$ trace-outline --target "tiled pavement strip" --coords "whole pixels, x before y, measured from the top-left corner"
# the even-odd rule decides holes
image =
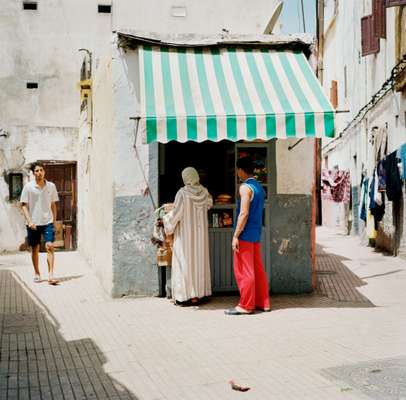
[[[177,308],[164,298],[130,298],[112,300],[105,295],[93,273],[77,253],[57,253],[57,271],[63,282],[57,287],[34,283],[28,253],[0,256],[0,399],[174,399],[324,399],[406,399],[406,390],[403,371],[406,366],[406,263],[398,258],[385,256],[359,244],[357,239],[338,235],[325,229],[318,229],[318,250],[319,288],[315,294],[296,296],[273,296],[273,312],[241,317],[226,317],[222,311],[235,303],[236,297],[215,298],[207,305],[195,308]],[[232,391],[228,383],[230,379],[252,388],[246,393]],[[42,267],[45,272],[45,256],[41,255]]]

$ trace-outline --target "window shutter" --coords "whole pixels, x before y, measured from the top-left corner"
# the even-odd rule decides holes
[[[380,49],[380,38],[375,36],[374,31],[374,15],[369,15],[361,18],[361,37],[362,53],[362,57],[371,54],[378,53]]]
[[[374,35],[379,38],[386,38],[386,13],[385,0],[374,0],[373,2],[373,6],[374,28]]]
[[[370,54],[370,37],[369,26],[370,26],[369,22],[369,18],[370,17],[366,16],[361,18],[361,38],[362,52],[362,56],[366,56],[366,55]]]
[[[386,7],[391,7],[395,6],[406,5],[406,0],[386,0]]]

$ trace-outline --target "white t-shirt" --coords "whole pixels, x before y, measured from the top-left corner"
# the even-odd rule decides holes
[[[33,224],[41,226],[42,225],[46,225],[53,222],[53,217],[51,207],[52,202],[60,201],[59,199],[55,184],[45,180],[45,185],[41,189],[34,179],[26,184],[23,189],[20,199],[21,203],[27,203],[31,218]]]

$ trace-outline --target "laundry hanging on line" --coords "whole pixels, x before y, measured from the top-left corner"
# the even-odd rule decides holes
[[[321,176],[322,182],[321,195],[322,199],[342,203],[349,204],[350,200],[351,183],[350,180],[350,172],[342,170],[331,170],[323,169]]]

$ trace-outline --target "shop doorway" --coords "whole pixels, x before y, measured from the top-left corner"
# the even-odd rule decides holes
[[[57,250],[75,250],[77,246],[77,224],[76,220],[77,194],[77,166],[76,162],[51,161],[41,161],[45,165],[46,179],[54,183],[58,191],[59,201],[57,205],[57,225],[54,245]]]
[[[209,226],[209,243],[212,284],[214,293],[233,293],[238,291],[233,272],[233,256],[231,246],[233,231],[233,224],[236,218],[236,207],[239,183],[235,171],[236,159],[245,155],[250,155],[253,159],[256,166],[255,174],[257,179],[262,183],[267,195],[263,219],[262,245],[264,264],[270,277],[270,251],[269,247],[270,239],[269,219],[270,211],[270,196],[276,192],[275,149],[275,141],[254,143],[224,141],[218,142],[207,141],[202,143],[188,142],[184,143],[174,142],[159,145],[159,204],[173,202],[178,189],[183,186],[181,175],[182,170],[189,166],[196,168],[201,178],[201,182],[208,190],[213,197],[214,203],[213,208],[208,212]]]

